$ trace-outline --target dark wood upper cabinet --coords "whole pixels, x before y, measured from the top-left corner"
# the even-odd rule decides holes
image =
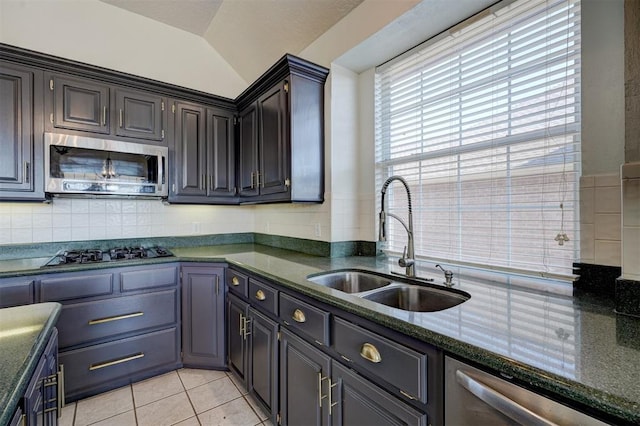
[[[164,139],[164,134],[163,119],[165,107],[165,101],[162,97],[138,91],[119,89],[115,89],[115,100],[118,123],[116,129],[116,135],[128,137],[160,141]]]
[[[290,55],[286,55],[236,99],[240,111],[239,138],[238,182],[241,203],[282,202],[323,202],[324,192],[324,85],[328,73],[327,69]]]
[[[257,125],[258,123],[256,103],[252,103],[239,113],[239,138],[238,150],[239,154],[238,163],[238,185],[240,195],[244,197],[259,195],[258,186],[256,183],[256,172],[258,169],[258,140]]]
[[[207,174],[208,178],[207,195],[214,197],[234,197],[236,193],[235,170],[235,114],[231,111],[207,108]]]
[[[49,80],[49,88],[52,94],[50,107],[49,122],[55,129],[65,129],[104,134],[110,134],[110,125],[109,121],[110,115],[110,90],[108,85],[86,79],[82,79],[53,74],[48,76]]]
[[[206,168],[206,159],[205,108],[199,105],[185,102],[176,102],[174,116],[174,139],[175,156],[173,182],[171,186],[169,199],[172,201],[173,196],[206,196],[205,182]]]
[[[288,96],[289,84],[288,80],[284,80],[259,98],[258,102],[259,130],[259,150],[260,166],[257,173],[257,179],[261,194],[265,195],[272,194],[287,193],[290,185],[289,137],[288,126]]]
[[[43,162],[42,104],[42,71],[0,60],[0,200],[36,200],[40,201],[44,199],[43,182]]]
[[[170,148],[168,175],[171,182],[168,201],[173,203],[224,204],[293,202],[324,202],[324,86],[329,70],[291,55],[285,55],[234,100],[176,86],[22,49],[0,43],[0,60],[14,65],[3,67],[0,73],[0,129],[2,156],[0,160],[0,199],[44,200],[43,132],[62,133],[164,145]]]
[[[46,130],[54,132],[79,132],[123,138],[133,141],[139,140],[156,143],[165,143],[166,98],[150,92],[125,88],[94,80],[54,73],[46,74],[49,84],[49,88],[45,103],[47,121]]]
[[[223,204],[237,203],[236,192],[234,111],[210,107],[182,101],[175,101],[172,106],[173,123],[172,127],[174,164],[172,169],[174,173],[168,201],[176,203]]]

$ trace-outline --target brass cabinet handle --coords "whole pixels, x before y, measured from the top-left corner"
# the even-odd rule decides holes
[[[360,354],[363,358],[373,363],[380,363],[382,360],[381,356],[377,348],[373,345],[369,343],[364,343],[361,349]]]
[[[57,400],[58,404],[58,417],[60,417],[62,413],[62,409],[65,405],[65,397],[64,390],[65,386],[64,377],[64,365],[60,364],[57,374],[58,376],[58,388],[57,390],[58,396]]]
[[[254,179],[255,173],[253,170],[251,173],[251,186],[250,184],[251,189],[254,189]]]
[[[299,309],[296,309],[293,314],[292,317],[293,320],[299,323],[303,323],[306,321],[306,317],[304,313],[304,312]]]
[[[105,106],[103,106],[102,121],[102,125],[104,126],[106,125],[107,115],[107,107]]]
[[[233,276],[231,281],[232,283],[232,285],[237,286],[241,283],[240,282],[237,276]]]
[[[258,290],[255,295],[255,298],[260,301],[262,301],[266,299],[266,295],[265,294],[262,290]]]
[[[121,108],[119,111],[119,127],[122,128],[123,126],[123,111]]]
[[[244,338],[245,338],[245,329],[246,325],[245,318],[242,313],[239,316],[239,335]]]
[[[326,395],[322,395],[322,383],[325,378],[322,377],[322,373],[318,371],[317,375],[318,379],[318,404],[319,408],[322,408],[322,400],[327,397]]]
[[[142,312],[136,312],[132,313],[104,318],[95,319],[88,321],[88,325],[93,325],[111,322],[125,319],[132,318],[144,315],[144,313]]]
[[[132,361],[144,357],[144,353],[140,352],[140,353],[133,355],[114,360],[96,364],[89,365],[89,370],[92,371],[119,364]]]

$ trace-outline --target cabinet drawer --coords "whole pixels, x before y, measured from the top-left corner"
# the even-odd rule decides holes
[[[256,306],[276,315],[278,314],[278,291],[263,283],[249,278],[249,293],[248,297],[252,305]]]
[[[427,403],[427,355],[420,353],[339,318],[334,318],[333,341],[334,349],[349,361],[396,387],[407,397],[416,399],[424,403]]]
[[[29,280],[0,280],[0,308],[29,304],[34,303],[33,290],[33,281]]]
[[[77,298],[90,297],[104,295],[108,295],[113,293],[113,273],[104,273],[106,274],[88,275],[79,275],[50,278],[44,279],[40,281],[40,302],[56,301],[60,301]]]
[[[122,272],[120,275],[120,286],[122,292],[170,286],[175,286],[177,283],[177,267],[173,266],[171,267],[165,267],[139,270]]]
[[[173,289],[166,291],[73,304],[64,306],[57,324],[60,333],[59,340],[60,347],[67,347],[123,333],[176,323],[177,290]]]
[[[280,292],[280,318],[284,321],[286,325],[303,332],[320,344],[325,345],[329,345],[329,313],[286,294]]]
[[[59,362],[64,365],[65,377],[65,393],[68,399],[72,400],[80,393],[85,394],[98,386],[107,387],[109,382],[138,375],[146,370],[154,368],[178,363],[177,354],[177,328],[168,329],[80,349],[60,353]]]
[[[232,269],[228,269],[226,275],[226,283],[229,290],[233,293],[238,294],[245,297],[248,297],[248,276],[239,273]]]

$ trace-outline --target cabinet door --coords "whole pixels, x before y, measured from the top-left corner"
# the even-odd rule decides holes
[[[117,118],[116,135],[137,138],[159,141],[164,139],[163,129],[164,105],[164,98],[151,94],[138,91],[128,90],[118,88],[115,91],[115,111]]]
[[[32,191],[34,187],[34,128],[34,106],[33,102],[34,94],[34,72],[26,68],[0,61],[0,153],[0,197],[6,196],[1,192],[10,191]]]
[[[206,187],[205,183],[206,173],[206,140],[205,127],[206,123],[205,108],[199,105],[177,102],[175,116],[175,154],[176,158],[174,178],[175,182],[172,187],[174,195],[191,195],[206,196]]]
[[[109,86],[91,80],[74,78],[58,75],[49,75],[49,87],[53,94],[52,99],[47,105],[53,108],[49,118],[54,128],[62,128],[96,133],[109,134],[110,130],[109,121]]]
[[[185,365],[207,367],[222,367],[226,366],[224,351],[224,291],[223,268],[215,267],[183,267],[182,290],[182,297],[183,361]]]
[[[246,326],[248,313],[248,303],[242,301],[229,293],[227,305],[227,336],[228,358],[228,365],[230,370],[234,372],[246,387],[247,358],[246,353],[246,344],[248,335],[246,330]]]
[[[249,330],[248,363],[249,367],[248,388],[251,391],[260,399],[273,416],[277,412],[278,382],[277,374],[278,368],[278,347],[277,342],[278,324],[250,307],[249,310]]]
[[[329,390],[330,358],[283,327],[281,332],[280,351],[280,404],[282,425],[329,425],[329,403],[328,394]]]
[[[258,171],[258,135],[257,131],[258,119],[256,103],[254,103],[240,112],[239,139],[238,183],[239,191],[241,196],[256,196],[259,192],[256,180],[256,175]]]
[[[427,426],[427,414],[418,411],[379,388],[353,371],[348,369],[333,361],[331,380],[334,386],[331,393],[332,401],[335,405],[332,409],[332,425],[360,425],[364,426],[373,425],[404,425]]]
[[[235,179],[235,157],[234,153],[235,149],[234,136],[234,116],[232,112],[218,109],[207,109],[207,174],[208,178],[207,187],[207,192],[209,196],[218,197],[234,197],[236,192]]]
[[[8,424],[8,426],[24,426],[26,423],[26,414],[23,412],[22,407],[19,406],[14,413],[13,417],[11,419]]]
[[[259,116],[259,156],[260,160],[259,179],[260,193],[264,195],[288,192],[289,164],[288,113],[288,81],[283,81],[259,98],[258,102]]]
[[[51,425],[57,425],[58,386],[59,386],[56,374],[58,369],[58,358],[57,331],[54,329],[28,385],[24,395],[24,408],[25,420],[24,425],[32,426]]]

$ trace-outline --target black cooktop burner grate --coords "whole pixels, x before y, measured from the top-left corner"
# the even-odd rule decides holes
[[[157,246],[151,247],[141,247],[116,247],[105,251],[98,249],[74,250],[61,251],[46,263],[43,267],[74,264],[86,264],[126,260],[130,260],[163,257],[170,257],[174,255],[164,247]]]

